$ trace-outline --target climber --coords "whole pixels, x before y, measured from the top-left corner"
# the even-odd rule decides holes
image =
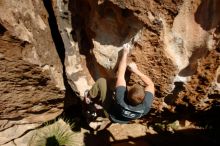
[[[121,123],[127,123],[132,120],[139,118],[145,115],[149,112],[153,100],[154,92],[154,84],[151,79],[140,71],[135,63],[133,62],[129,64],[127,62],[128,55],[130,51],[128,47],[123,49],[123,54],[118,67],[118,71],[115,89],[115,94],[114,99],[111,95],[111,97],[107,96],[107,84],[105,79],[103,78],[98,79],[91,89],[89,90],[85,96],[84,101],[88,104],[95,99],[99,95],[101,102],[106,114],[108,117],[112,122]],[[127,90],[125,78],[125,73],[127,66],[130,71],[131,71],[141,78],[140,79],[146,84],[145,88],[137,84],[133,85],[129,90]]]

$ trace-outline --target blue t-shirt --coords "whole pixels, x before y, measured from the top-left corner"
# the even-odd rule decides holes
[[[113,122],[122,123],[126,123],[132,120],[137,119],[148,113],[152,104],[153,99],[153,95],[151,92],[145,91],[145,96],[144,101],[140,104],[136,106],[132,106],[126,103],[127,92],[126,87],[122,86],[120,86],[116,88],[116,96],[115,98],[116,102],[115,102],[110,110],[109,115],[111,119]]]

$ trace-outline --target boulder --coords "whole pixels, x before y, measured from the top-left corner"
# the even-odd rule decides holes
[[[10,127],[15,127],[17,125],[38,123],[39,124],[53,119],[62,113],[65,90],[63,79],[63,67],[51,35],[51,31],[48,19],[49,16],[44,6],[43,1],[35,0],[24,0],[18,1],[14,0],[10,1],[5,0],[1,0],[0,5],[0,73],[0,128],[1,134],[8,131]],[[13,135],[13,137],[4,135],[5,139],[1,136],[0,145],[4,144],[4,143],[17,138],[30,129],[28,126],[23,126],[21,132],[12,133],[17,129],[9,133]]]
[[[141,71],[150,76],[155,83],[156,93],[154,104],[155,109],[163,109],[157,107],[163,105],[164,100],[170,105],[169,98],[175,102],[179,96],[182,100],[182,95],[190,93],[184,86],[197,86],[194,80],[202,81],[200,76],[204,76],[209,80],[207,84],[202,83],[198,85],[205,89],[205,86],[217,94],[219,94],[217,79],[218,74],[217,71],[219,64],[218,54],[219,50],[219,10],[218,6],[219,2],[217,0],[204,2],[200,0],[182,1],[184,0],[172,1],[164,1],[160,0],[150,1],[141,0],[133,1],[109,0],[110,1],[98,0],[83,0],[69,1],[55,0],[53,4],[60,32],[64,41],[66,54],[65,63],[67,76],[69,83],[74,91],[78,92],[80,96],[83,96],[85,90],[90,88],[94,82],[100,77],[104,77],[108,79],[110,87],[114,87],[115,76],[119,59],[121,50],[125,44],[132,46],[132,51],[129,60],[136,62]],[[129,86],[136,82],[143,84],[138,77],[132,74],[127,75]],[[195,94],[186,98],[195,98],[199,96],[206,98],[204,93],[201,95],[197,88],[191,88]],[[214,94],[210,92],[208,96]],[[207,75],[203,75],[205,71]]]

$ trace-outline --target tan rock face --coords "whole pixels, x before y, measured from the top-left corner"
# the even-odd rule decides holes
[[[114,87],[115,74],[117,70],[117,64],[120,57],[120,51],[123,45],[127,43],[133,46],[132,52],[129,59],[135,61],[141,70],[152,78],[155,83],[156,90],[155,107],[157,110],[157,104],[165,106],[162,102],[164,97],[178,97],[181,91],[187,92],[185,86],[188,86],[192,80],[192,74],[197,80],[201,80],[201,75],[200,68],[205,66],[205,62],[214,63],[203,70],[210,73],[207,74],[208,84],[216,84],[212,86],[217,86],[217,69],[219,65],[218,52],[214,50],[219,47],[219,14],[218,1],[208,1],[204,2],[200,0],[183,1],[183,0],[174,1],[168,0],[164,1],[160,0],[150,1],[142,0],[132,1],[110,0],[111,1],[93,0],[84,0],[68,1],[56,0],[54,5],[59,26],[64,41],[66,52],[66,59],[65,63],[67,72],[67,76],[72,87],[76,92],[77,90],[81,96],[86,89],[90,88],[94,81],[101,76],[107,78]],[[128,85],[132,85],[135,82],[143,83],[133,74],[127,74],[128,81]],[[218,89],[214,87],[210,87],[213,92],[219,93]],[[200,92],[196,89],[192,88],[191,90],[201,96]],[[194,98],[196,94],[189,94]],[[130,42],[134,37],[136,41]],[[208,76],[214,74],[213,78]],[[202,84],[202,86],[207,86],[207,84]],[[213,94],[209,92],[207,96]],[[202,95],[201,98],[207,98]]]
[[[90,87],[96,79],[103,75],[111,81],[115,79],[115,75],[122,45],[128,43],[134,47],[130,59],[136,61],[143,72],[152,76],[157,85],[158,91],[160,91],[162,95],[166,94],[171,90],[171,86],[175,73],[175,67],[165,53],[163,47],[163,43],[160,37],[160,35],[162,28],[162,21],[151,12],[145,14],[144,17],[142,13],[149,12],[144,8],[136,11],[137,8],[129,6],[131,5],[127,2],[125,6],[117,5],[117,2],[112,3],[112,2],[87,1],[87,0],[64,3],[58,0],[56,9],[61,17],[57,17],[64,41],[66,50],[66,59],[65,63],[67,68],[67,76],[72,87],[82,95],[84,91]],[[154,2],[156,5],[161,7],[162,11],[166,11],[159,3]],[[137,82],[138,78],[132,75],[131,78]],[[135,43],[130,42],[132,38],[135,38]],[[154,4],[152,4],[152,10],[155,8]],[[169,20],[171,20],[170,16],[167,14]],[[136,12],[141,13],[139,16]],[[162,71],[165,74],[161,74]]]
[[[0,119],[9,119],[20,120],[25,118],[27,122],[41,122],[49,120],[55,117],[62,112],[64,93],[64,89],[62,73],[62,65],[59,58],[51,36],[50,28],[48,24],[48,15],[42,1],[34,0],[35,1],[27,0],[18,1],[12,0],[13,1],[2,0],[0,3],[0,70]],[[49,116],[44,119],[40,117],[44,113]]]

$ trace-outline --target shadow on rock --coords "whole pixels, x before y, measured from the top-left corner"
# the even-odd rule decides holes
[[[103,131],[99,131],[95,134],[96,133],[85,133],[84,136],[84,144],[87,146],[111,146],[110,142],[110,138],[113,137],[111,133],[107,130],[101,130]]]

